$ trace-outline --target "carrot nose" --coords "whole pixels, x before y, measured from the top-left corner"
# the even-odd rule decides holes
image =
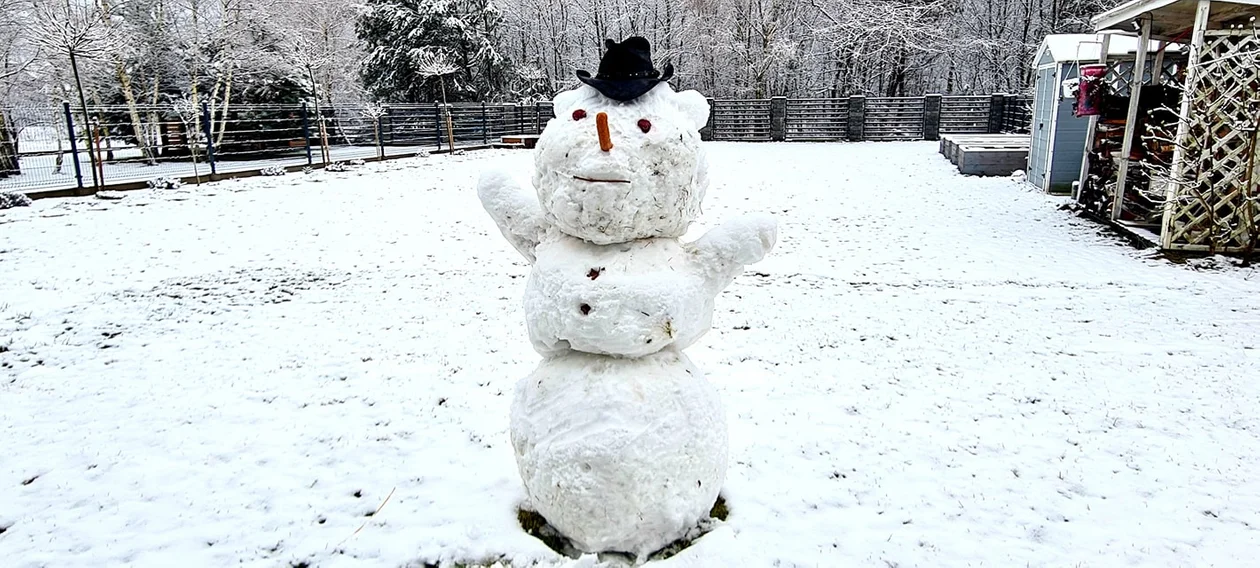
[[[609,130],[608,121],[608,115],[604,112],[599,112],[596,116],[596,120],[597,132],[599,137],[600,147],[602,151],[606,152],[610,151],[613,147]]]

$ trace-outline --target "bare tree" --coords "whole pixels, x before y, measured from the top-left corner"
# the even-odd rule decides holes
[[[98,60],[117,47],[115,34],[117,27],[112,24],[109,14],[94,3],[84,3],[77,0],[34,0],[31,4],[33,16],[31,41],[49,52],[66,56],[70,64],[85,125],[92,123],[86,103],[79,65],[79,60]],[[89,143],[89,156],[91,161],[94,188],[103,183],[98,172],[100,158]]]
[[[414,67],[419,75],[426,77],[437,77],[441,88],[443,110],[448,140],[449,150],[454,150],[453,126],[449,106],[446,99],[445,76],[460,71],[460,67],[454,64],[449,57],[438,51],[430,49],[418,49],[412,51],[411,56]]]

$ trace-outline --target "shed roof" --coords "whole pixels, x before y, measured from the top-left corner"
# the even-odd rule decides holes
[[[1096,31],[1121,30],[1132,33],[1138,30],[1133,24],[1145,15],[1150,14],[1152,36],[1178,40],[1188,39],[1193,28],[1198,0],[1133,0],[1096,16],[1091,20]],[[1213,0],[1209,20],[1209,29],[1221,29],[1236,20],[1244,21],[1253,16],[1260,16],[1260,0]]]
[[[1055,62],[1098,61],[1104,34],[1057,34],[1046,36],[1033,61],[1040,62],[1047,51]],[[1108,51],[1108,58],[1116,58],[1135,55],[1139,44],[1139,38],[1127,35],[1111,34]],[[1147,50],[1152,52],[1159,48],[1156,41],[1151,41]],[[1172,52],[1179,51],[1180,45],[1172,44],[1165,51]]]

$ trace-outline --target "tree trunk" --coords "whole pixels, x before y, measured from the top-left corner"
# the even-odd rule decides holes
[[[129,117],[131,121],[132,129],[138,146],[147,165],[156,165],[156,161],[146,138],[144,125],[141,119],[133,89],[131,79],[120,59],[114,58],[115,72],[128,108]]]
[[[97,166],[99,160],[92,142],[92,137],[90,133],[92,121],[87,107],[77,63],[77,58],[74,50],[69,50],[68,53],[73,73],[80,105],[81,112],[84,119],[83,131],[85,134],[85,140],[88,151],[93,180],[93,188],[99,188],[101,181],[98,171]]]
[[[18,143],[17,136],[8,117],[4,112],[0,110],[0,178],[5,178],[11,175],[17,175],[21,173],[18,155]]]
[[[227,75],[222,104],[219,110],[219,126],[215,140],[215,146],[221,146],[228,121],[228,113],[230,105],[230,99],[233,86],[234,72],[235,62],[230,67]],[[213,125],[214,118],[212,113],[211,120]]]
[[[130,75],[127,71],[121,58],[114,55],[113,60],[116,77],[128,108],[128,112],[136,142],[147,165],[157,165],[145,136],[145,129],[140,117]],[[110,4],[105,0],[101,0],[100,5],[103,11],[108,14],[110,10]]]

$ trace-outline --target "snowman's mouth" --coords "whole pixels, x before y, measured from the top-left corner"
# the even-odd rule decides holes
[[[571,176],[578,180],[593,183],[632,183],[628,180],[614,179],[605,179],[593,178],[575,175]]]

